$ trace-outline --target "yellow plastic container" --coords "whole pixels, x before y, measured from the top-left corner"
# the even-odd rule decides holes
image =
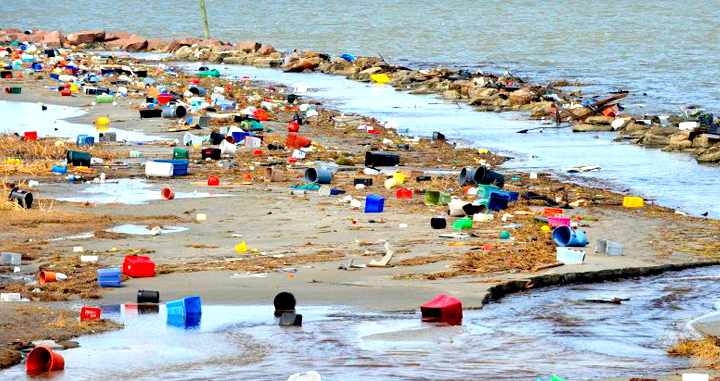
[[[79,91],[79,87],[76,83],[72,83],[70,86],[71,93],[78,93]]]
[[[623,200],[623,206],[627,208],[640,208],[644,207],[644,199],[640,197],[632,196],[625,196]]]
[[[393,176],[393,180],[394,180],[396,185],[402,185],[404,184],[406,179],[406,175],[401,172],[396,172]]]
[[[379,73],[381,74],[373,74],[369,77],[374,83],[381,84],[385,84],[390,83],[391,79],[388,75],[384,73]]]

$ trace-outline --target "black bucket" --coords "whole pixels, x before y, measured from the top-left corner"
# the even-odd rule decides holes
[[[201,156],[202,160],[208,159],[209,158],[213,160],[220,160],[221,158],[221,150],[218,148],[203,148],[201,152]]]
[[[462,208],[466,215],[472,216],[472,215],[481,213],[486,211],[487,207],[484,205],[475,205],[471,203],[464,204]]]
[[[160,300],[159,291],[149,290],[138,290],[137,295],[137,303],[159,303]]]
[[[463,168],[460,173],[458,180],[460,185],[473,184],[477,184],[494,185],[502,189],[504,185],[504,176],[496,172],[489,170],[486,167],[482,166],[475,169],[471,168]]]
[[[143,304],[139,304],[137,305],[137,309],[139,314],[158,314],[159,312],[159,305],[157,304],[152,304],[147,303]]]
[[[210,137],[210,141],[212,145],[217,145],[221,144],[224,139],[225,141],[225,135],[222,134],[217,132],[211,132]]]
[[[26,209],[31,209],[33,201],[33,197],[32,193],[27,191],[18,189],[19,188],[15,188],[10,191],[9,196],[9,200],[17,200],[18,204],[22,206],[22,207]]]
[[[287,327],[292,326],[298,326],[296,327],[302,326],[302,314],[297,314],[293,312],[285,312],[280,315],[279,324],[281,326]]]
[[[91,154],[87,152],[77,151],[72,151],[68,150],[66,154],[66,159],[68,164],[71,164],[75,166],[84,166],[89,167],[91,164]]]
[[[373,182],[373,179],[371,178],[357,178],[353,180],[353,185],[354,185],[362,184],[367,187],[372,186]]]
[[[139,110],[140,116],[141,119],[150,118],[158,118],[162,116],[163,110],[159,109],[142,109],[144,110]]]
[[[447,226],[447,221],[445,218],[441,217],[432,217],[430,223],[432,228],[435,229],[445,229]]]
[[[435,141],[441,142],[446,140],[446,139],[445,135],[439,132],[433,132],[432,140]]]
[[[395,166],[400,164],[400,159],[399,155],[390,153],[382,152],[375,152],[367,151],[365,155],[365,167],[388,167]]]

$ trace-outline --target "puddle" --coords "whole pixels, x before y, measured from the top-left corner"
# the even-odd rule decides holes
[[[108,231],[113,233],[117,233],[133,235],[156,235],[178,233],[190,230],[186,227],[176,226],[164,226],[160,228],[156,229],[149,229],[149,226],[145,225],[129,224],[122,224],[124,225],[119,225],[107,230]]]
[[[149,184],[143,179],[120,179],[113,182],[109,182],[100,184],[73,184],[71,188],[65,188],[68,190],[67,194],[75,193],[76,195],[65,197],[56,197],[59,201],[79,202],[84,203],[86,202],[100,204],[116,203],[134,205],[145,204],[151,201],[162,200],[160,192],[161,188],[159,185]],[[231,195],[205,192],[180,192],[175,190],[175,199],[222,197],[228,197]]]
[[[83,134],[94,136],[96,141],[100,140],[95,126],[68,122],[65,119],[83,116],[86,112],[79,108],[46,104],[47,110],[41,111],[40,103],[0,101],[0,117],[4,121],[0,129],[0,133],[17,133],[21,135],[26,131],[37,131],[39,137],[58,137],[75,139],[78,135]],[[143,134],[138,132],[109,128],[108,131],[116,133],[118,140],[135,141],[146,141],[157,140],[158,138]]]
[[[237,78],[248,76],[254,80],[278,83],[309,88],[309,96],[321,100],[343,112],[371,116],[383,121],[392,121],[401,129],[407,129],[411,135],[429,136],[435,131],[440,131],[450,138],[462,140],[478,147],[492,149],[518,158],[505,164],[507,168],[529,171],[540,169],[559,171],[578,165],[599,165],[601,171],[578,174],[572,178],[587,181],[600,181],[614,185],[616,189],[624,190],[658,200],[663,205],[681,209],[696,215],[708,211],[711,217],[720,218],[720,204],[715,203],[716,191],[720,185],[720,168],[700,165],[688,155],[679,153],[668,153],[655,149],[646,149],[635,144],[613,143],[614,133],[573,133],[568,129],[555,130],[546,128],[543,133],[517,134],[518,130],[544,126],[540,122],[524,120],[522,114],[475,112],[469,105],[449,103],[432,95],[416,95],[397,91],[389,86],[377,86],[319,73],[285,73],[279,70],[236,65],[205,65],[220,70],[223,75]],[[199,64],[184,64],[185,69],[194,71]],[[678,187],[686,190],[678,193]],[[678,177],[678,173],[687,175]]]
[[[126,323],[126,328],[121,331],[79,338],[81,348],[63,351],[68,368],[52,378],[59,380],[92,379],[101,374],[112,379],[149,380],[161,377],[166,380],[232,379],[241,375],[246,379],[285,380],[292,373],[310,370],[317,370],[325,380],[369,379],[392,380],[500,379],[504,380],[533,379],[539,375],[560,374],[573,380],[656,375],[688,366],[688,359],[667,356],[665,351],[692,319],[712,310],[716,300],[707,296],[720,293],[720,282],[707,278],[683,279],[678,277],[719,274],[720,268],[690,270],[654,277],[628,281],[543,289],[508,297],[481,310],[466,310],[462,326],[445,327],[422,323],[417,313],[369,313],[348,308],[320,306],[299,306],[304,322],[303,327],[286,329],[277,326],[270,306],[203,306],[202,324],[196,329],[180,329],[167,325],[163,305],[155,315],[129,305],[106,308],[104,313]],[[24,379],[23,366],[0,372],[0,380]],[[621,305],[589,303],[588,299],[609,299],[614,297],[630,298]]]

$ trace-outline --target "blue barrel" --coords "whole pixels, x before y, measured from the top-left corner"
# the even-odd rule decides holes
[[[306,169],[304,177],[304,181],[308,183],[326,184],[330,184],[333,176],[333,172],[329,168],[320,166],[322,167],[310,168]]]
[[[559,226],[554,229],[552,235],[553,239],[558,246],[563,247],[582,247],[587,246],[588,242],[584,232],[580,230],[575,230],[568,226],[564,225],[565,226]]]
[[[97,269],[97,282],[100,287],[122,287],[121,272],[120,268],[105,268],[103,269]]]

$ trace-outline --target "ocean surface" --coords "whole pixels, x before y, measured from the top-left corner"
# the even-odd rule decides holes
[[[510,70],[531,80],[572,79],[590,85],[582,89],[591,95],[618,88],[629,89],[634,94],[625,102],[628,109],[638,113],[649,112],[675,113],[683,104],[699,104],[711,111],[720,112],[720,27],[720,2],[698,0],[637,2],[629,0],[612,0],[599,3],[576,0],[543,2],[527,1],[469,1],[451,0],[436,2],[366,0],[362,1],[314,0],[240,2],[229,0],[206,0],[212,37],[230,41],[251,39],[271,44],[282,49],[314,49],[331,53],[380,54],[390,61],[411,66],[448,65],[494,71]],[[0,1],[0,27],[76,30],[84,29],[128,30],[149,37],[203,36],[198,0],[150,1],[133,0],[97,2],[89,0]]]

